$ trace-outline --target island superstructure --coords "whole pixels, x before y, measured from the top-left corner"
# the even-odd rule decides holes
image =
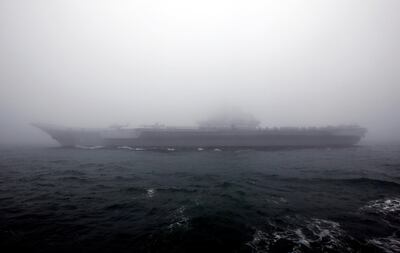
[[[199,123],[198,127],[169,127],[158,124],[154,125],[134,128],[116,127],[99,129],[83,128],[74,128],[57,126],[45,124],[33,124],[48,134],[59,143],[62,147],[108,147],[113,148],[118,147],[145,148],[244,148],[317,147],[339,147],[356,145],[366,133],[366,129],[355,125],[346,126],[310,127],[303,128],[295,127],[263,128],[259,126],[259,121],[251,117],[236,119],[223,119],[213,118]]]

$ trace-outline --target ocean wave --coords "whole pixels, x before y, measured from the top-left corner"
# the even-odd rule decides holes
[[[395,236],[389,236],[391,237],[376,238],[369,240],[368,243],[373,245],[373,246],[377,247],[386,253],[393,253],[400,252],[400,238],[399,238]]]
[[[314,181],[331,182],[341,183],[355,185],[361,186],[359,185],[368,185],[386,187],[391,187],[400,188],[400,183],[395,182],[390,180],[378,179],[374,179],[365,177],[362,177],[358,178],[344,178],[334,179],[318,178],[310,179]]]
[[[387,215],[400,215],[400,198],[389,198],[385,199],[382,199],[371,201],[366,205],[361,208],[361,211],[369,213],[381,214],[386,216]]]
[[[315,183],[320,184],[324,183],[326,184],[341,185],[359,187],[376,187],[395,188],[400,190],[400,182],[396,182],[396,178],[391,178],[390,180],[382,179],[377,179],[364,177],[354,178],[321,178],[319,177],[311,178],[289,177],[273,174],[253,173],[252,178],[247,178],[246,183],[251,185],[255,185],[262,184],[262,180],[272,180],[282,182],[286,182],[290,183],[294,185],[301,184],[305,183],[311,185]]]
[[[398,169],[400,169],[400,163],[384,163],[383,166],[386,167]]]
[[[82,169],[86,169],[93,168],[103,167],[104,165],[105,164],[97,163],[81,163],[83,164],[79,164],[78,167]]]
[[[87,174],[81,171],[70,169],[67,170],[65,170],[58,172],[57,173],[57,174],[62,175],[66,175],[81,176],[85,175]]]
[[[55,187],[56,185],[52,183],[36,183],[37,186],[42,187]]]
[[[121,192],[134,193],[147,193],[147,190],[146,190],[142,188],[133,186],[128,186],[130,187],[121,188],[120,190]]]
[[[129,208],[131,205],[128,203],[116,203],[108,205],[103,209],[108,210],[123,210]]]
[[[165,192],[169,193],[167,192],[174,193],[194,193],[198,191],[195,189],[191,189],[176,187],[168,187],[166,188],[157,188],[157,191],[160,192]]]
[[[49,162],[52,162],[50,163],[57,164],[66,164],[70,162],[69,160],[53,160]]]
[[[129,146],[118,146],[117,149],[133,150],[134,150],[134,148]]]
[[[282,197],[278,197],[272,196],[268,198],[266,198],[266,200],[269,204],[270,203],[277,205],[284,204],[288,203],[288,200]]]
[[[80,145],[76,145],[75,148],[80,149],[91,150],[102,149],[105,147],[103,146],[88,146]]]
[[[59,180],[57,181],[72,182],[74,181],[84,183],[89,182],[89,179],[76,176],[67,176],[65,177],[60,177],[56,180]]]
[[[155,194],[156,191],[154,190],[156,189],[150,188],[146,190],[147,197],[149,198],[153,198]]]
[[[272,225],[274,230],[267,232],[257,229],[251,241],[246,244],[255,252],[294,252],[292,253],[308,252],[311,250],[319,252],[354,252],[345,241],[349,237],[344,230],[342,230],[339,224],[332,221],[321,219],[311,219],[302,221],[303,225],[290,227],[285,230],[279,229],[279,226]]]
[[[215,186],[215,187],[220,188],[227,189],[225,188],[230,188],[239,187],[239,185],[233,182],[224,181],[220,183]]]
[[[185,214],[186,207],[184,206],[179,207],[179,208],[172,212],[172,224],[171,222],[168,226],[168,230],[172,232],[173,231],[177,229],[188,228],[189,223],[189,219]]]

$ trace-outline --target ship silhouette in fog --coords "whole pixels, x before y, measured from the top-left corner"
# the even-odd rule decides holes
[[[138,150],[156,148],[166,148],[171,151],[177,148],[195,148],[200,150],[211,148],[218,150],[222,148],[249,148],[322,147],[340,147],[356,145],[366,133],[366,129],[355,125],[343,126],[313,127],[302,128],[296,127],[262,128],[259,121],[249,114],[243,114],[238,116],[219,116],[200,122],[197,127],[170,127],[159,124],[134,128],[129,128],[125,126],[113,126],[109,128],[98,129],[84,128],[72,128],[38,123],[32,124],[41,129],[52,137],[63,147],[80,147],[93,148],[102,147],[134,149]]]

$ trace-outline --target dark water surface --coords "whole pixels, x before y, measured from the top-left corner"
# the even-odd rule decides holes
[[[87,150],[52,148],[1,148],[0,153],[0,252],[28,252],[400,252],[400,145],[379,145],[334,149],[317,149],[258,151],[253,150],[209,151],[173,151],[169,152],[114,150]]]

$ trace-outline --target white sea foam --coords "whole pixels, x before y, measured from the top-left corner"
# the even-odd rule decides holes
[[[129,146],[120,146],[116,148],[120,149],[133,150],[135,149]]]
[[[288,202],[287,199],[286,199],[282,197],[270,197],[272,198],[267,198],[266,201],[270,203],[277,204],[275,205],[284,204]]]
[[[167,151],[175,151],[175,148],[167,148]]]
[[[217,148],[216,148],[213,150],[218,152],[223,150],[220,150],[222,149]]]
[[[97,149],[101,149],[105,147],[103,146],[89,146],[79,145],[75,145],[75,148],[82,149],[92,150]]]
[[[172,213],[172,218],[173,222],[168,226],[168,229],[172,231],[179,228],[187,227],[188,225],[189,219],[185,214],[185,210],[186,210],[185,206],[182,206],[180,207]]]
[[[400,252],[400,238],[393,236],[389,236],[391,237],[378,238],[372,239],[367,242],[379,248],[383,251],[387,253],[393,253]]]
[[[147,189],[146,193],[147,191],[147,197],[149,198],[153,198],[155,193],[155,189],[151,188],[149,189]]]
[[[381,199],[372,201],[368,203],[368,204],[361,208],[361,211],[372,213],[375,213],[384,215],[395,214],[400,214],[400,198],[393,198],[391,199]]]
[[[320,219],[303,220],[303,226],[294,227],[290,227],[282,231],[278,229],[279,225],[271,232],[266,232],[259,230],[256,231],[254,235],[253,240],[247,243],[255,252],[269,252],[270,248],[272,247],[280,241],[289,241],[292,246],[291,252],[296,253],[304,252],[306,250],[314,249],[323,252],[333,250],[341,252],[353,252],[343,240],[348,236],[340,227],[338,223],[332,221]]]

